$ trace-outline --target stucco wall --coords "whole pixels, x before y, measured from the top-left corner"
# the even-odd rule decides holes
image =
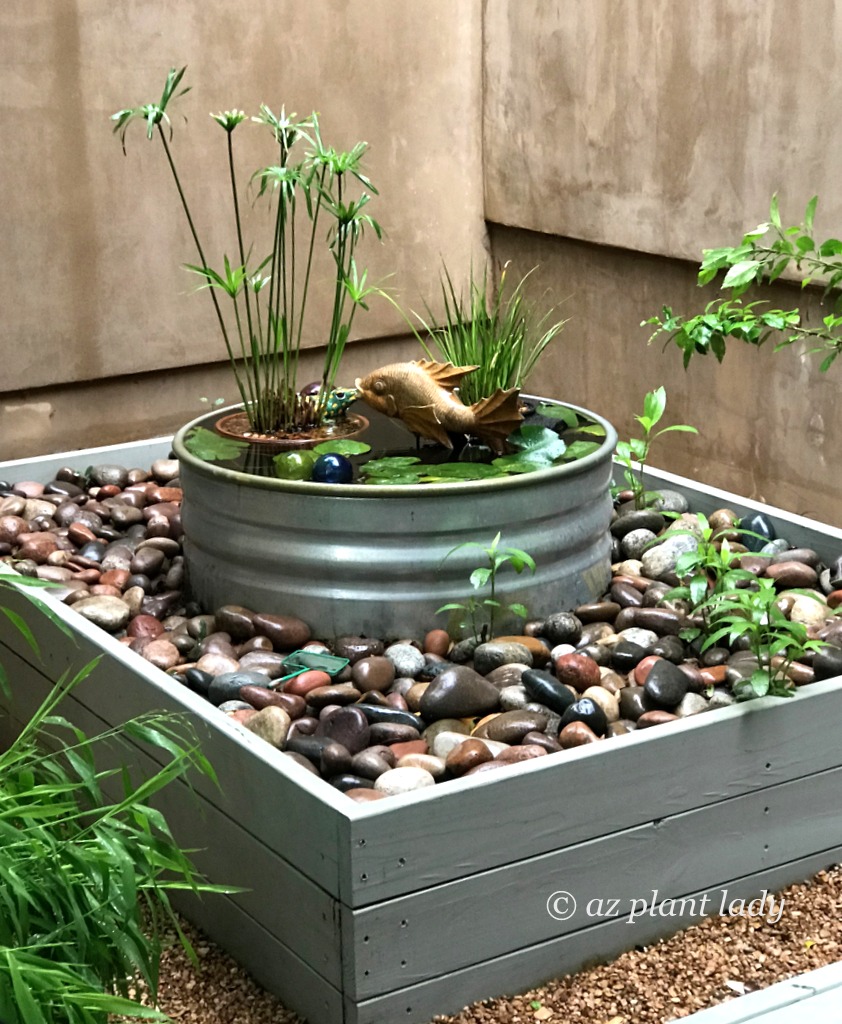
[[[192,90],[173,107],[174,148],[212,266],[234,250],[223,133],[207,113],[236,106],[255,113],[260,102],[302,114],[318,109],[327,141],[342,149],[363,138],[371,144],[365,167],[381,192],[370,208],[387,234],[382,245],[371,236],[360,249],[358,263],[409,307],[420,308],[424,297],[434,303],[441,257],[457,272],[482,258],[486,239],[482,211],[480,120],[481,12],[478,0],[464,0],[455,12],[448,0],[397,4],[388,0],[299,2],[278,0],[222,5],[189,0],[6,0],[0,44],[0,125],[2,132],[0,231],[5,254],[0,282],[2,367],[0,371],[0,458],[123,439],[152,421],[168,431],[198,410],[197,399],[210,390],[237,399],[225,370],[212,366],[225,356],[207,296],[191,294],[196,282],[180,266],[196,258],[160,148],[146,141],[142,125],[132,125],[124,158],[108,116],[119,108],[159,98],[168,67],[185,65]],[[348,373],[372,366],[362,349],[372,339],[391,339],[406,328],[389,303],[376,301],[357,319]],[[247,139],[244,166],[250,170],[273,160],[256,125],[242,125],[235,139]],[[328,300],[329,274],[324,273],[310,301],[314,309]],[[389,358],[418,350],[407,343],[389,347]],[[311,331],[303,343],[317,347],[322,339]]]
[[[816,236],[842,236],[842,194],[838,174],[842,138],[831,115],[842,97],[839,61],[842,44],[842,6],[827,0],[802,5],[781,0],[712,0],[700,5],[663,0],[545,4],[535,0],[487,0],[485,11],[484,163],[487,218],[498,225],[492,233],[495,258],[513,261],[518,272],[542,265],[531,291],[559,302],[572,320],[541,374],[554,394],[568,396],[605,414],[627,437],[646,391],[663,383],[668,389],[670,418],[696,424],[703,436],[668,438],[653,454],[653,463],[838,523],[838,394],[842,363],[820,376],[816,360],[791,350],[778,354],[732,349],[720,368],[711,356],[683,371],[677,350],[661,355],[661,346],[646,347],[649,330],[638,325],[666,304],[694,314],[713,296],[695,289],[695,271],[702,248],[738,243],[743,231],[766,219],[771,193],[779,191],[786,220],[798,221],[811,194],[821,195]],[[805,303],[819,316],[819,297],[785,288],[769,297],[776,303]]]

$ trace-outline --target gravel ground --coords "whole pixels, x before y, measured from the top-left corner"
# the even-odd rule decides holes
[[[436,1016],[435,1024],[512,1024],[542,1020],[562,1024],[660,1024],[842,959],[842,866],[822,872],[808,883],[792,886],[779,894],[786,904],[778,923],[744,917],[713,917],[655,945],[623,954],[614,962],[557,980],[523,995],[476,1003],[452,1017]],[[166,952],[161,970],[160,1007],[179,1024],[300,1024],[300,1019],[255,984],[234,961],[189,926],[185,925],[203,967],[198,975],[179,948]]]

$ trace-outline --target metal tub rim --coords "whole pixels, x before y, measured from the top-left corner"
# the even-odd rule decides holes
[[[553,399],[545,399],[540,396],[524,395],[524,398],[551,401],[589,417],[606,430],[605,439],[597,450],[582,458],[570,463],[506,477],[459,482],[393,485],[341,484],[328,484],[309,481],[292,481],[260,476],[220,466],[201,459],[189,452],[184,443],[187,432],[198,425],[206,418],[206,414],[187,423],[178,430],[171,445],[177,458],[201,475],[227,480],[233,484],[263,490],[308,494],[319,497],[362,498],[411,498],[420,500],[445,493],[454,495],[516,490],[541,482],[551,477],[574,478],[590,471],[595,464],[604,460],[607,452],[612,454],[617,443],[617,432],[611,423],[599,415],[584,407]],[[242,407],[236,405],[218,411],[222,413]]]

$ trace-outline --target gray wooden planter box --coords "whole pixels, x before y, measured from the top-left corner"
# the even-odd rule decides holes
[[[676,931],[700,916],[701,896],[708,894],[707,913],[719,911],[724,889],[729,900],[772,891],[842,860],[842,743],[842,679],[805,686],[790,702],[765,699],[492,773],[369,805],[357,805],[227,720],[221,713],[61,605],[57,606],[78,639],[75,646],[17,596],[10,602],[42,641],[42,663],[5,621],[0,626],[0,657],[14,685],[8,730],[25,718],[61,672],[103,654],[98,667],[70,698],[66,714],[86,730],[100,729],[152,708],[191,712],[221,783],[174,784],[161,801],[176,835],[211,879],[248,887],[242,895],[184,901],[183,910],[281,1000],[315,1024],[387,1024],[427,1020],[481,998],[524,989]],[[115,461],[141,466],[168,451],[168,439],[0,465],[0,476],[48,480],[60,465]],[[842,551],[842,531],[776,512],[778,531],[830,558]],[[727,505],[741,512],[762,506],[655,472],[651,485],[680,486],[701,512]],[[564,921],[550,915],[572,908],[561,892],[573,894],[577,909]],[[137,750],[134,762],[148,765],[155,752]],[[630,911],[648,909],[630,924]],[[683,907],[661,901],[684,898]]]

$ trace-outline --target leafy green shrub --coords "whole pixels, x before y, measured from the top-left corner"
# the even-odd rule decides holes
[[[649,342],[662,333],[682,351],[685,368],[694,354],[713,353],[720,363],[725,355],[727,339],[734,338],[759,347],[770,337],[781,331],[776,351],[800,340],[812,345],[809,352],[823,354],[821,370],[826,371],[842,350],[842,241],[833,237],[819,244],[812,238],[817,201],[815,196],[808,202],[803,223],[783,228],[777,196],[773,196],[770,208],[770,219],[744,235],[739,246],[704,250],[697,283],[704,287],[724,271],[721,288],[729,297],[715,299],[707,304],[703,313],[690,317],[674,313],[670,307],[664,307],[660,316],[653,316],[640,325],[656,325]],[[824,298],[829,301],[830,309],[818,327],[808,327],[803,321],[799,310],[762,309],[763,302],[744,303],[740,297],[753,285],[767,285],[776,281],[790,266],[805,274],[800,283],[804,288],[815,279],[824,286]]]

